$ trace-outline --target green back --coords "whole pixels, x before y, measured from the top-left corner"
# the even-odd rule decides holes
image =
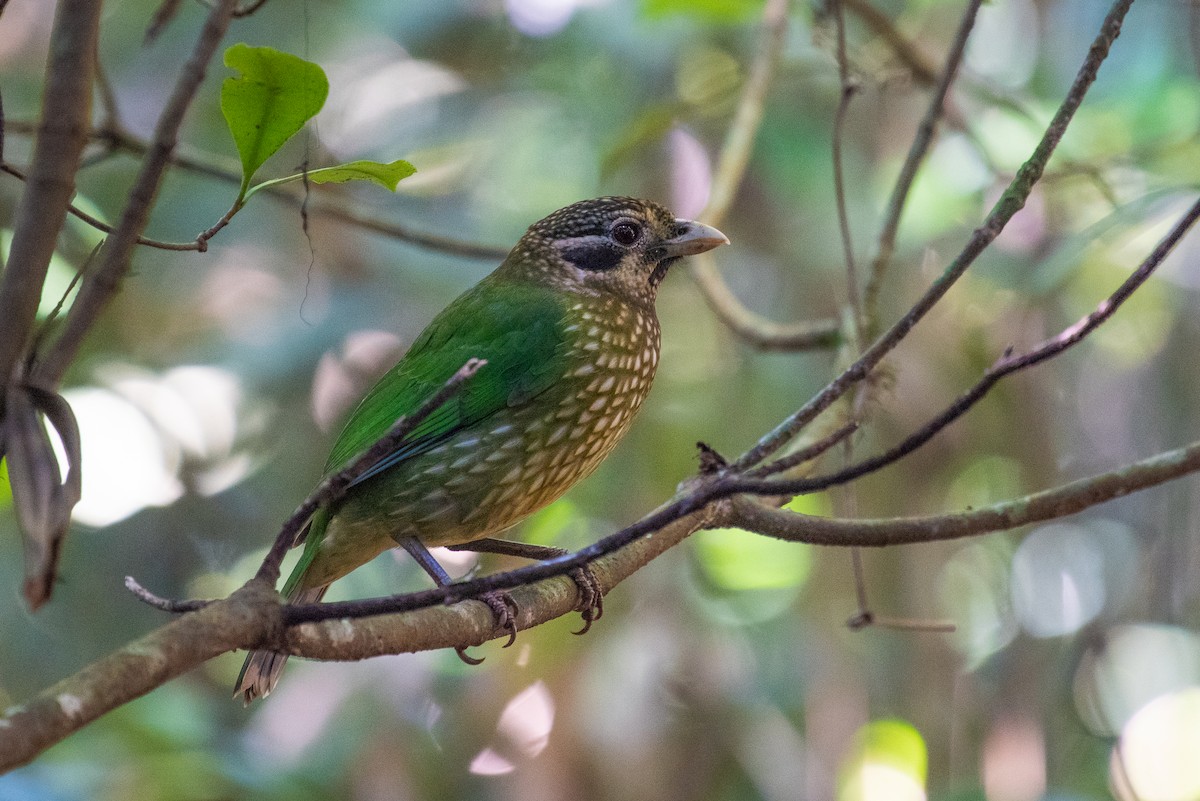
[[[458,298],[431,322],[401,361],[385,374],[356,408],[336,442],[327,463],[327,472],[335,472],[382,437],[401,416],[413,413],[473,356],[488,361],[455,395],[423,421],[392,454],[360,481],[428,450],[460,430],[482,422],[507,407],[522,404],[551,388],[562,374],[567,349],[563,330],[564,300],[547,287],[497,278],[494,273]]]

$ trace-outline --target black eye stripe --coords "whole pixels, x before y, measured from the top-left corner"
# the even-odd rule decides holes
[[[558,247],[562,258],[580,269],[595,272],[603,272],[615,268],[624,256],[624,251],[605,237],[593,236],[564,240]]]

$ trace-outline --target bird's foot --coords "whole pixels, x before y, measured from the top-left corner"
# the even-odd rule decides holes
[[[580,600],[575,609],[580,612],[584,622],[583,628],[572,633],[578,635],[586,634],[590,629],[594,621],[599,620],[603,615],[603,590],[596,576],[589,566],[585,565],[573,570],[568,574],[578,587]]]
[[[502,630],[508,633],[508,639],[503,647],[507,648],[516,641],[517,633],[516,617],[519,610],[516,604],[507,592],[499,591],[491,591],[479,595],[474,599],[484,603],[492,610],[494,622],[494,630]],[[466,647],[456,647],[455,651],[460,660],[471,666],[479,665],[484,661],[483,657],[475,658],[466,653]]]

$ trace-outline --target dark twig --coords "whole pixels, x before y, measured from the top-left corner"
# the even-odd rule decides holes
[[[925,114],[921,121],[892,190],[877,242],[877,250],[871,264],[864,299],[868,325],[874,327],[871,322],[876,316],[880,288],[894,249],[900,221],[912,184],[933,140],[937,124],[944,111],[947,94],[957,73],[982,0],[969,0]]]
[[[308,212],[402,241],[414,246],[467,258],[500,260],[508,254],[508,248],[477,243],[417,230],[379,214],[374,214],[323,195],[312,195],[308,203]],[[238,186],[242,179],[240,170],[230,158],[209,154],[198,156],[174,151],[170,158],[171,166]],[[140,156],[150,150],[148,142],[124,130],[110,128],[93,130],[89,136],[113,149]],[[257,193],[299,207],[305,202],[304,197],[286,184],[266,186]],[[35,125],[19,120],[9,122],[9,130],[15,133],[26,134],[35,130]],[[186,249],[198,250],[194,243],[189,242]]]
[[[314,513],[320,508],[338,501],[353,482],[396,448],[419,425],[460,390],[465,382],[475,375],[479,369],[487,364],[487,360],[471,358],[460,368],[427,400],[412,414],[399,418],[382,438],[352,460],[342,469],[324,479],[285,522],[254,577],[274,584],[278,579],[282,558],[296,541],[298,535]]]
[[[846,424],[822,439],[795,452],[768,463],[749,470],[743,474],[749,477],[765,477],[778,474],[815,459],[844,440],[859,429],[860,425],[856,420]]]
[[[202,599],[184,600],[176,600],[164,598],[153,593],[144,587],[132,576],[126,576],[124,582],[126,589],[143,602],[162,611],[172,613],[182,613],[193,612],[211,605],[215,601]]]
[[[852,364],[812,399],[765,436],[734,464],[735,469],[744,469],[757,464],[783,446],[818,415],[869,374],[888,353],[897,346],[995,239],[1010,220],[1023,206],[1089,89],[1120,30],[1122,22],[1133,0],[1115,0],[1067,95],[1031,156],[1022,166],[1008,188],[981,225],[975,230],[962,250],[905,315],[886,331]]]

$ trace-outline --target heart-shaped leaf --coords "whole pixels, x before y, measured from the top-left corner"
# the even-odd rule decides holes
[[[243,179],[239,197],[244,197],[253,173],[322,108],[328,93],[328,82],[324,72],[318,65],[268,47],[253,47],[240,43],[227,48],[224,57],[225,65],[238,71],[240,75],[227,78],[222,85],[221,108],[240,155],[243,167]]]

